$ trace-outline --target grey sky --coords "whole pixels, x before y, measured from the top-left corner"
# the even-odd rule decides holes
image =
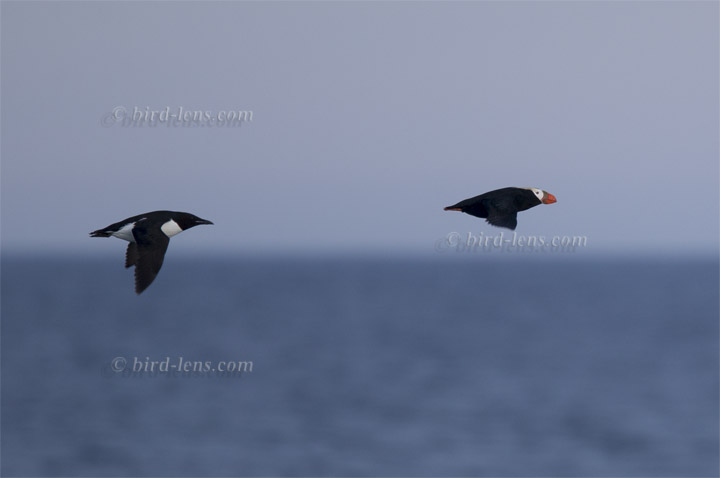
[[[157,209],[187,210],[216,223],[173,238],[173,246],[200,251],[409,251],[433,253],[434,242],[451,231],[496,234],[501,231],[467,215],[442,211],[443,207],[482,192],[506,186],[537,186],[556,195],[559,203],[520,213],[518,233],[530,235],[586,235],[592,251],[710,252],[718,248],[718,2],[294,2],[81,2],[2,2],[2,248],[7,251],[108,251],[107,241],[88,238],[87,232],[132,215]],[[252,110],[254,120],[237,127],[104,127],[100,120],[118,106],[156,110]]]

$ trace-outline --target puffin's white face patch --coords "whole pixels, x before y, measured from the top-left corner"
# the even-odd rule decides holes
[[[166,236],[171,237],[183,231],[178,224],[172,219],[161,226],[162,231]]]
[[[112,236],[116,237],[120,239],[125,240],[129,242],[135,242],[135,239],[132,233],[132,230],[135,224],[134,221],[133,223],[129,223],[124,226],[119,230],[113,233]]]

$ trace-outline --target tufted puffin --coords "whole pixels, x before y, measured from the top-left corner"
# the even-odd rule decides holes
[[[529,188],[507,187],[482,194],[462,201],[452,206],[444,207],[445,211],[460,211],[477,217],[484,218],[489,224],[514,230],[517,225],[517,213],[531,208],[540,204],[551,204],[556,202],[555,196],[543,190],[535,188]]]

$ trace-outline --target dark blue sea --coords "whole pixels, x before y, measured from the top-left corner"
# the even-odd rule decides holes
[[[719,389],[718,258],[684,260],[658,259],[499,258],[475,255],[459,259],[310,257],[211,259],[170,257],[153,285],[139,297],[133,293],[132,272],[122,269],[122,256],[110,259],[2,257],[2,476],[240,476],[671,477],[718,476]]]

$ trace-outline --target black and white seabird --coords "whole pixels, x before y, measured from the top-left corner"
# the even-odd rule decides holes
[[[90,237],[108,237],[113,236],[130,242],[126,252],[125,268],[135,266],[135,290],[138,295],[145,290],[153,281],[162,267],[165,254],[169,244],[169,238],[185,230],[201,224],[213,224],[212,222],[184,212],[164,211],[155,211],[131,217],[90,233]]]
[[[514,230],[517,225],[517,213],[531,208],[540,204],[551,204],[556,202],[555,196],[543,190],[535,188],[529,188],[507,187],[482,194],[462,201],[452,206],[443,209],[447,211],[460,211],[481,218],[485,218],[489,224]]]

